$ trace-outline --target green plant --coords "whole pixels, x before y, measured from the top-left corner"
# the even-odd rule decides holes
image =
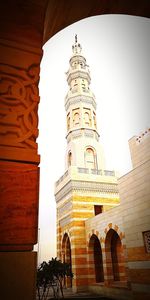
[[[39,267],[37,271],[37,291],[38,299],[41,300],[46,300],[49,294],[50,289],[52,289],[54,298],[57,299],[61,296],[63,298],[64,298],[63,289],[63,280],[64,282],[66,277],[73,277],[70,264],[66,263],[62,263],[59,259],[55,258],[52,258],[48,263],[44,261]]]

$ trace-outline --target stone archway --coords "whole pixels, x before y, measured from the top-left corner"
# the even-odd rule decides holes
[[[120,238],[118,234],[115,230],[111,228],[107,233],[105,242],[106,260],[106,265],[107,271],[111,278],[110,282],[123,281],[125,281],[126,276],[125,275],[125,261],[122,243]]]
[[[103,266],[102,251],[99,239],[98,238],[95,234],[93,234],[90,239],[89,244],[89,268],[94,276],[95,280],[93,280],[97,283],[104,282],[104,275]]]
[[[65,233],[63,237],[62,244],[62,256],[63,262],[70,264],[71,269],[72,271],[72,267],[71,252],[71,248],[70,239],[67,233]],[[64,284],[67,287],[72,287],[72,278],[66,278]]]

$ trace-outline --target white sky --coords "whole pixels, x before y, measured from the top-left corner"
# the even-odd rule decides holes
[[[39,229],[40,234],[39,257],[40,262],[56,256],[55,248],[56,230],[56,212],[54,194],[54,184],[65,171],[66,131],[66,117],[64,105],[64,99],[68,90],[65,72],[68,70],[75,34],[78,34],[78,41],[82,44],[83,53],[89,66],[91,75],[91,89],[96,96],[97,108],[97,125],[100,136],[100,140],[103,145],[106,159],[106,169],[114,169],[119,171],[121,176],[131,170],[131,165],[128,145],[128,141],[133,135],[138,135],[150,125],[150,104],[149,100],[150,90],[150,20],[145,18],[136,17],[121,15],[103,15],[82,20],[72,25],[61,31],[49,40],[44,47],[44,55],[41,63],[40,92],[41,99],[39,107],[39,154],[41,155],[40,192]]]

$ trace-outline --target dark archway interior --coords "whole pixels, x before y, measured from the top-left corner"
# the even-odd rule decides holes
[[[95,279],[96,283],[101,282],[105,281],[104,280],[103,262],[102,257],[102,251],[101,247],[100,242],[96,235],[93,234],[90,240],[90,246],[91,252],[93,255],[93,261],[94,267]]]
[[[62,249],[64,262],[70,264],[71,270],[72,272],[72,266],[71,251],[71,247],[70,240],[68,234],[65,233],[62,244]],[[72,287],[72,278],[65,278],[64,286],[65,285],[67,287]]]
[[[114,281],[119,281],[120,279],[119,269],[119,265],[121,250],[121,241],[117,233],[114,231],[112,235],[111,242],[111,253],[112,263],[113,271]]]
[[[122,277],[124,280],[125,276],[125,264],[123,248],[120,237],[116,231],[112,229],[110,229],[107,234],[106,239],[106,256],[107,264],[109,261],[110,266],[110,270],[112,277],[113,281],[122,281]]]

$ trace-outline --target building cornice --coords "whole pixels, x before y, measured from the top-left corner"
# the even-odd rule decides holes
[[[101,197],[100,193],[107,193],[108,195],[113,193],[114,194],[118,194],[118,184],[116,183],[99,182],[85,181],[71,180],[71,179],[55,193],[55,197],[56,201],[57,202],[61,201],[64,197],[71,192],[79,192],[83,191],[84,192],[88,192],[93,193],[93,197],[95,193],[99,193],[99,197]]]
[[[67,142],[69,142],[74,139],[80,138],[81,136],[97,139],[95,140],[99,141],[99,136],[100,136],[97,131],[98,130],[86,128],[82,127],[82,128],[70,130],[66,136]]]
[[[80,102],[87,104],[89,104],[93,105],[93,106],[96,111],[96,103],[94,97],[94,96],[83,95],[80,95],[76,96],[66,96],[65,103],[65,107],[66,111],[68,110],[70,105],[73,105]]]

